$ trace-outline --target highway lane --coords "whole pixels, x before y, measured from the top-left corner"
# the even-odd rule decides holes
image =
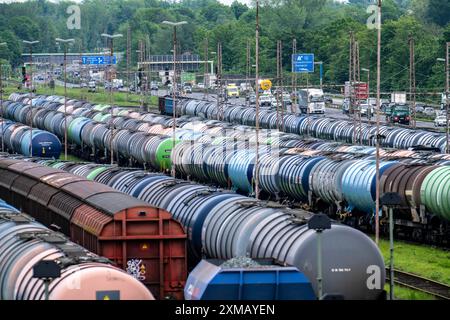
[[[314,115],[320,117],[327,117],[335,119],[353,121],[353,115],[344,114],[340,108],[342,103],[343,99],[339,98],[333,98],[333,107],[327,107],[325,115]],[[417,121],[416,126],[421,129],[429,130],[431,129],[435,129],[433,122]],[[227,101],[234,105],[245,105],[245,98],[232,98]],[[187,94],[187,97],[198,99],[202,99],[207,100],[204,93],[195,92],[191,94]],[[206,97],[208,101],[216,101],[216,94],[210,94]],[[387,124],[385,116],[382,114],[380,117],[380,124]],[[167,94],[167,90],[159,90],[158,95],[163,95]],[[371,123],[375,124],[376,118],[377,117],[373,116],[370,121]],[[369,122],[367,117],[363,117],[361,122]],[[444,128],[440,130],[444,133]],[[359,119],[356,120],[359,121]]]

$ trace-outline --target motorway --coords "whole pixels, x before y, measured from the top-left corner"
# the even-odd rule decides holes
[[[327,117],[335,119],[344,120],[348,120],[352,121],[353,117],[342,112],[340,107],[343,102],[343,98],[333,98],[333,107],[327,107],[325,115],[314,115],[317,117]],[[197,99],[206,99],[209,101],[216,101],[217,94],[208,94],[206,98],[204,93],[198,92],[194,92],[191,94],[187,94],[187,97]],[[433,131],[437,130],[434,126],[434,122],[421,121],[417,121],[416,126],[419,129],[431,130]],[[235,105],[245,105],[246,102],[244,98],[232,98],[228,99],[228,103]],[[159,96],[163,96],[168,94],[168,90],[162,89],[156,92],[152,90],[152,94],[155,94]],[[67,83],[68,88],[79,88],[80,86],[76,84]],[[64,82],[55,79],[55,84],[58,86],[64,86]],[[380,124],[386,124],[386,120],[383,114],[380,117]],[[375,123],[377,117],[373,116],[370,123]],[[368,118],[363,117],[361,122],[368,122]],[[124,89],[120,89],[121,92],[125,92],[128,90]],[[438,130],[442,132],[444,129]]]
[[[342,105],[343,99],[341,98],[333,98],[333,107],[327,107],[325,115],[314,115],[320,117],[327,117],[335,119],[344,120],[348,120],[352,121],[353,119],[352,115],[348,115],[343,113],[340,107]],[[435,129],[433,122],[417,121],[416,126],[421,129],[427,129],[425,130]],[[228,100],[229,103],[236,105],[245,105],[245,98],[233,98]],[[206,94],[202,93],[195,92],[187,95],[187,97],[197,99],[205,99],[205,95]],[[216,94],[208,94],[208,101],[216,101]],[[384,115],[380,115],[380,124],[386,124],[386,120]],[[167,94],[167,90],[159,90],[158,93],[159,96]],[[375,116],[371,118],[371,123],[375,123],[376,118]],[[364,122],[368,122],[367,118],[363,116],[362,121]]]

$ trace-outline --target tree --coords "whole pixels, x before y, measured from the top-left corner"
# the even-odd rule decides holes
[[[437,24],[437,25],[444,26],[449,23],[450,19],[450,1],[446,0],[427,0],[429,1],[427,9],[427,16],[429,20],[430,21]]]
[[[241,3],[236,0],[231,4],[231,9],[236,19],[239,19],[241,15],[247,11],[248,11],[248,9],[247,5]]]

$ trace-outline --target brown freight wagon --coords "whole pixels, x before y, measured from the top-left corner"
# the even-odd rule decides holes
[[[158,299],[171,298],[182,299],[184,286],[187,276],[186,235],[180,223],[173,219],[170,213],[162,209],[151,206],[144,202],[99,183],[93,182],[66,172],[34,163],[18,160],[0,159],[0,197],[45,225],[59,230],[70,237],[72,241],[99,255],[106,257],[143,282]]]

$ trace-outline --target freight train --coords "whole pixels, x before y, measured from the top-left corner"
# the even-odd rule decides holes
[[[74,242],[94,253],[107,258],[142,282],[157,299],[170,298],[182,299],[187,274],[186,235],[182,226],[166,211],[101,184],[68,173],[64,171],[43,166],[39,164],[10,159],[0,159],[0,198],[35,218],[39,222],[65,234]]]
[[[61,143],[57,136],[49,132],[37,129],[30,130],[30,127],[19,123],[17,123],[0,118],[0,131],[2,132],[0,140],[9,151],[16,153],[20,153],[28,156],[33,155],[39,157],[53,158],[58,159],[61,152]]]
[[[278,118],[283,125],[284,131],[288,133],[305,134],[321,139],[338,141],[342,142],[353,143],[354,137],[362,137],[362,144],[371,146],[375,144],[376,127],[367,123],[363,123],[355,128],[354,122],[344,120],[340,120],[324,117],[298,116],[291,114],[284,114],[282,119]],[[244,125],[255,126],[256,120],[256,112],[254,108],[250,108],[246,106],[227,105],[223,109],[223,115],[218,115],[217,104],[214,102],[192,99],[181,98],[176,106],[176,113],[180,116],[184,115],[191,116],[198,116],[213,120],[218,119],[231,123]],[[383,137],[382,145],[386,147],[402,149],[413,148],[419,146],[425,146],[438,149],[445,153],[447,143],[445,134],[421,130],[403,128],[381,125],[379,134]],[[268,110],[260,110],[259,117],[260,128],[273,129],[277,128],[277,112]],[[171,115],[172,97],[161,97],[159,104],[161,114]]]
[[[316,233],[308,228],[307,223],[312,214],[302,210],[293,210],[282,206],[269,204],[231,192],[172,178],[161,174],[147,173],[141,170],[124,169],[96,164],[82,164],[48,160],[36,161],[53,167],[58,172],[58,168],[104,184],[142,200],[156,207],[160,207],[172,213],[174,218],[181,222],[188,234],[188,249],[191,268],[196,266],[200,259],[205,258],[226,260],[231,258],[245,256],[257,259],[269,258],[297,268],[310,280],[317,295],[317,286],[314,280],[317,276]],[[333,222],[332,229],[324,232],[323,247],[324,292],[338,295],[346,299],[377,299],[383,295],[383,284],[385,280],[384,265],[380,252],[371,239],[356,229]],[[374,279],[380,286],[367,286],[367,282]]]
[[[276,201],[286,201],[291,205],[300,204],[310,210],[327,210],[333,217],[340,218],[354,226],[372,228],[375,207],[374,174],[374,147],[346,146],[334,142],[306,141],[295,135],[266,130],[259,141],[266,146],[260,149],[261,157],[258,168],[259,186],[263,192],[262,196]],[[253,194],[255,183],[255,150],[252,144],[256,139],[255,132],[245,126],[229,129],[229,125],[215,121],[193,123],[187,118],[179,119],[175,142],[168,135],[172,135],[171,118],[122,110],[123,116],[115,116],[113,120],[117,127],[112,144],[123,164],[139,164],[156,171],[167,171],[173,164],[177,173],[183,177],[234,189],[245,194]],[[415,201],[403,201],[396,220],[398,234],[408,239],[446,244],[449,238],[448,215],[432,202],[445,201],[446,194],[433,192],[426,198],[419,196],[422,187],[431,188],[430,184],[420,180],[411,187],[411,183],[405,180],[398,185],[382,185],[382,193],[396,190],[406,199],[405,193],[415,192]],[[110,131],[107,125],[88,118],[100,119],[109,115],[96,110],[106,110],[108,106],[95,106],[75,100],[68,102],[73,113],[69,117],[69,135],[80,149],[80,156],[98,160],[97,154],[109,148]],[[409,166],[448,165],[450,160],[448,155],[420,151],[382,150],[382,172],[396,162]],[[34,104],[39,105],[35,123],[45,123],[45,127],[60,135],[64,132],[61,127],[63,117],[59,111],[61,104],[53,101],[58,97],[40,97],[34,100]],[[3,114],[22,114],[23,103],[4,103]],[[363,162],[360,166],[361,172],[349,168],[354,161]],[[340,181],[347,171],[345,185]],[[362,184],[359,178],[364,178],[366,185]],[[86,117],[74,117],[81,113]],[[25,98],[17,95],[16,100]]]
[[[107,259],[98,256],[70,241],[62,234],[49,229],[0,199],[0,300],[46,300],[44,280],[33,277],[33,267],[38,263],[44,261],[55,261],[60,269],[60,276],[49,282],[48,294],[48,300],[154,300],[153,296],[145,286],[131,275],[116,267]]]

